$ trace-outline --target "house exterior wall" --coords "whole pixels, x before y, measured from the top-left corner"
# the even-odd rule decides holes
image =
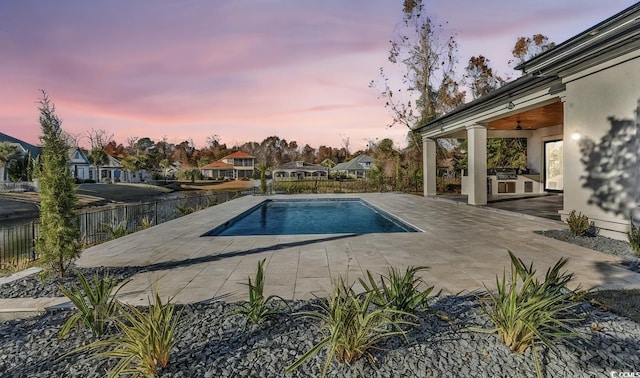
[[[253,175],[255,162],[255,158],[251,157],[244,158],[241,157],[237,158],[224,158],[220,161],[233,166],[233,179],[247,178],[251,178]]]
[[[143,169],[144,170],[139,170],[132,172],[121,170],[119,177],[121,182],[132,183],[139,183],[144,182],[150,180],[152,176],[151,173]]]
[[[629,214],[635,209],[638,196],[638,181],[637,172],[638,146],[636,137],[638,104],[640,97],[640,57],[636,56],[624,62],[591,70],[582,76],[575,76],[566,80],[566,102],[564,108],[565,121],[564,128],[565,141],[564,146],[564,203],[563,220],[573,209],[587,215],[601,230],[602,235],[622,238],[629,225]]]

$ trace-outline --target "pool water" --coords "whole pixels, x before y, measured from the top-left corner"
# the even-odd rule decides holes
[[[264,235],[326,234],[346,234],[385,233],[417,232],[417,229],[359,199],[322,199],[320,200],[266,200],[255,207],[206,233],[202,236],[231,236]]]

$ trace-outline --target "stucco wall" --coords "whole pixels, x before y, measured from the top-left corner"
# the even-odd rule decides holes
[[[625,62],[576,79],[566,83],[566,102],[564,108],[565,121],[564,130],[564,215],[574,209],[588,215],[600,228],[603,235],[624,238],[624,233],[612,233],[611,231],[623,232],[627,230],[630,211],[634,208],[637,195],[636,171],[638,151],[635,137],[636,133],[636,111],[640,97],[640,57]]]

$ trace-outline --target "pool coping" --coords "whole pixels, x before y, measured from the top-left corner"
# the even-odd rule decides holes
[[[280,236],[303,235],[319,235],[342,234],[366,234],[402,232],[424,232],[424,231],[406,222],[399,217],[385,211],[365,200],[360,197],[344,197],[340,198],[332,197],[324,197],[320,198],[267,198],[223,223],[204,233],[199,237],[232,236]],[[244,235],[223,235],[219,233],[227,230],[239,221],[245,218],[269,203],[306,203],[330,202],[356,202],[362,205],[389,222],[395,225],[404,231],[380,232],[312,232],[290,233],[252,233]]]

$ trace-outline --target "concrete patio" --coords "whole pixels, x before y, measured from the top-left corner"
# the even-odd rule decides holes
[[[640,287],[640,275],[612,265],[617,258],[535,234],[535,230],[558,229],[566,227],[563,223],[515,213],[404,194],[384,193],[348,196],[362,198],[424,231],[419,233],[340,235],[248,236],[238,237],[200,237],[206,232],[263,201],[266,197],[252,196],[237,199],[86,250],[78,262],[78,266],[147,266],[149,271],[134,276],[121,292],[123,299],[133,303],[145,303],[154,283],[163,296],[174,296],[178,303],[187,303],[208,300],[236,301],[247,298],[246,278],[254,276],[258,261],[265,259],[266,292],[290,299],[305,299],[329,294],[333,280],[341,275],[355,282],[366,270],[384,274],[389,266],[403,268],[409,265],[425,265],[431,268],[423,273],[425,281],[446,293],[454,294],[483,288],[483,283],[493,287],[496,275],[509,266],[508,251],[512,251],[526,262],[532,261],[541,273],[563,256],[569,257],[568,270],[576,273],[577,282],[584,288],[621,288]],[[327,195],[275,196],[269,198],[321,198]]]
[[[247,277],[254,277],[258,261],[265,259],[266,293],[278,295],[286,299],[306,299],[316,296],[325,296],[330,292],[332,281],[341,275],[353,283],[368,270],[376,274],[386,273],[388,266],[402,268],[412,264],[430,266],[423,274],[424,281],[446,294],[454,294],[482,289],[484,284],[491,288],[495,286],[495,276],[509,266],[508,250],[528,262],[533,261],[539,272],[543,272],[561,257],[569,257],[568,270],[576,273],[576,282],[583,288],[640,288],[640,275],[613,265],[618,258],[535,234],[533,231],[566,228],[561,222],[491,208],[470,206],[452,201],[396,193],[356,194],[341,197],[359,197],[424,231],[415,233],[344,235],[303,235],[281,236],[200,237],[206,232],[261,202],[268,197],[250,196],[236,199],[136,233],[87,249],[78,261],[78,266],[144,266],[148,271],[136,274],[120,292],[119,298],[135,304],[146,304],[154,284],[163,297],[173,296],[178,304],[212,300],[237,301],[247,298]],[[37,305],[26,300],[0,299],[0,309],[17,308],[20,303],[30,308]],[[274,196],[268,198],[322,198],[328,195],[301,195],[297,196]],[[45,306],[65,302],[63,297],[39,305]]]

